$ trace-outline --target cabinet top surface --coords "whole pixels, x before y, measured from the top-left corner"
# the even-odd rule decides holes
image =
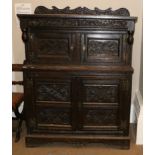
[[[132,17],[120,16],[104,15],[85,15],[69,14],[18,14],[16,15],[20,18],[54,18],[58,17],[63,18],[74,18],[78,19],[79,18],[89,18],[94,19],[92,18],[105,19],[116,19],[120,20],[118,19],[122,20],[120,19],[125,20],[135,20],[136,22],[137,18],[138,17]]]

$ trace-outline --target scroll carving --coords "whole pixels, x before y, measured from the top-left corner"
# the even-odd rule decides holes
[[[65,7],[64,9],[60,9],[54,6],[53,5],[51,9],[49,9],[43,6],[38,6],[35,10],[35,14],[73,14],[88,15],[107,15],[122,16],[130,16],[130,15],[129,11],[125,8],[121,8],[116,10],[112,10],[111,8],[105,9],[107,10],[102,10],[96,7],[95,6],[94,10],[89,9],[85,7],[81,8],[83,7],[78,7],[74,9],[70,9],[70,7]]]

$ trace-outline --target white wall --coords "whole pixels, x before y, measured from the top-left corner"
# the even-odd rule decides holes
[[[141,45],[142,31],[142,0],[93,0],[84,0],[80,1],[76,0],[46,0],[42,1],[36,0],[13,0],[13,12],[12,16],[13,20],[13,39],[12,37],[13,43],[13,63],[23,63],[23,61],[25,57],[24,49],[24,45],[21,39],[21,32],[20,28],[16,26],[16,21],[14,9],[14,4],[17,3],[31,3],[32,5],[32,9],[34,10],[36,6],[41,5],[45,6],[49,8],[52,6],[56,6],[59,8],[63,8],[69,5],[72,9],[73,8],[80,6],[85,6],[91,9],[95,7],[97,7],[101,9],[106,9],[110,7],[115,10],[116,9],[123,7],[127,8],[130,12],[131,16],[137,16],[138,20],[136,24],[134,38],[133,50],[132,59],[132,65],[134,69],[133,79],[132,90],[132,103],[135,92],[139,87],[139,83],[140,65]],[[131,114],[131,123],[133,120],[133,109],[132,107]],[[16,77],[17,78],[21,78],[20,76]]]

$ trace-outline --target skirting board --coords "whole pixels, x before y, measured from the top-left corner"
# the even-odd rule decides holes
[[[136,90],[134,101],[134,107],[136,119],[136,124],[137,124],[135,136],[136,140],[136,144],[138,145],[142,145],[143,143],[143,99],[141,94],[139,90],[137,92]]]

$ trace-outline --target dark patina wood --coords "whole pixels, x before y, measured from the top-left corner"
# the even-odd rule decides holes
[[[61,9],[55,7],[48,9],[42,6],[38,6],[35,11],[34,15],[18,15],[22,32],[22,38],[25,44],[25,49],[26,59],[23,66],[24,74],[25,111],[25,116],[27,128],[26,146],[36,146],[50,142],[99,142],[110,145],[114,144],[124,148],[129,148],[130,143],[129,130],[130,102],[131,98],[131,86],[133,69],[131,66],[132,46],[133,42],[134,27],[137,17],[131,17],[128,10],[123,8],[113,11],[112,9],[102,10],[96,8],[93,10],[79,7],[72,10],[68,7]]]

